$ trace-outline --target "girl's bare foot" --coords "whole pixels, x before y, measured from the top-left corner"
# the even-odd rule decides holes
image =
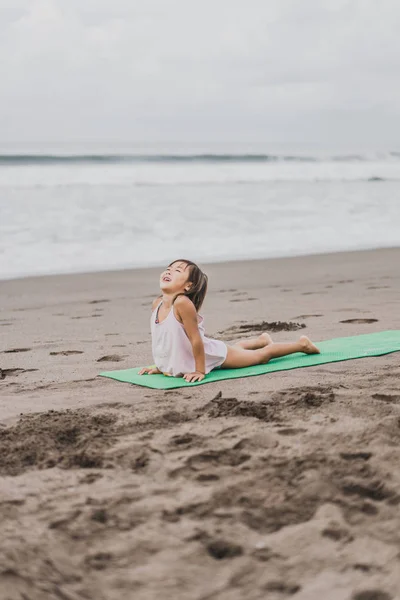
[[[261,349],[273,343],[272,339],[268,333],[263,333],[256,338],[252,338],[245,340],[240,341],[235,343],[234,345],[247,350],[254,350]]]
[[[261,342],[260,347],[263,347],[268,346],[268,345],[273,343],[273,341],[271,337],[268,333],[264,333],[259,336],[260,342]]]
[[[307,336],[301,336],[299,339],[300,344],[301,342],[302,348],[302,352],[306,353],[307,354],[316,354],[320,353],[320,351],[312,342]]]

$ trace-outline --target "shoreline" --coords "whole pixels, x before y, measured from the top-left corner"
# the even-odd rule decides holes
[[[218,259],[214,261],[208,262],[199,261],[197,262],[205,267],[209,265],[221,265],[235,263],[239,264],[256,262],[273,261],[296,259],[302,259],[310,257],[321,257],[335,255],[344,255],[358,253],[386,251],[394,251],[399,250],[400,246],[386,246],[384,247],[376,247],[346,250],[336,250],[320,252],[291,255],[274,256],[270,257],[238,258],[222,260]],[[83,276],[93,275],[97,274],[102,275],[113,273],[121,273],[159,269],[164,265],[158,264],[153,265],[117,268],[112,268],[105,270],[74,271],[68,272],[19,275],[0,280],[0,284],[13,281],[62,277]]]

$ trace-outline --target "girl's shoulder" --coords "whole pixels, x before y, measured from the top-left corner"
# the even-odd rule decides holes
[[[182,323],[187,319],[198,318],[198,314],[196,308],[194,304],[190,298],[183,294],[176,297],[174,301],[173,306],[174,313],[178,321]]]
[[[187,308],[190,310],[194,309],[197,312],[194,304],[190,298],[184,294],[179,294],[174,300],[173,304],[179,308]]]

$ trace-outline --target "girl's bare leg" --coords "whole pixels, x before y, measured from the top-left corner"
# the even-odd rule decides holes
[[[245,349],[254,350],[262,348],[273,343],[271,336],[267,333],[264,333],[256,338],[251,338],[237,342],[232,346],[239,347]]]
[[[228,350],[227,357],[221,368],[238,368],[268,363],[270,359],[284,356],[298,352],[309,354],[316,354],[320,352],[307,336],[301,336],[297,342],[285,343],[273,343],[263,348],[251,350],[236,346],[228,346]]]

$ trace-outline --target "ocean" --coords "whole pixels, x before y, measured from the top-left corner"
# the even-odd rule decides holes
[[[200,263],[240,259],[263,258],[396,246],[400,246],[400,151],[392,150],[355,153],[286,148],[273,151],[266,147],[233,145],[217,149],[205,146],[200,148],[150,146],[116,148],[104,146],[100,149],[75,148],[23,149],[0,148],[0,279],[47,274],[83,272],[164,265],[176,258],[185,257]]]

